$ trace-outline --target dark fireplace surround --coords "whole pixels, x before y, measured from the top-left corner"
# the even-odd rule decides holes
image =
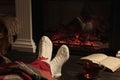
[[[80,50],[82,52],[88,53],[95,52],[102,52],[110,54],[115,55],[116,51],[119,50],[120,46],[119,47],[120,41],[119,43],[120,38],[118,36],[120,28],[119,30],[118,25],[119,27],[117,20],[119,19],[118,16],[114,16],[117,14],[118,14],[115,9],[117,6],[110,0],[78,0],[71,0],[67,1],[61,0],[45,0],[47,1],[42,1],[41,12],[42,10],[41,19],[42,17],[40,30],[37,30],[38,28],[33,27],[33,36],[40,32],[41,36],[44,35],[45,35],[49,36],[53,43],[55,49],[58,49],[62,44],[66,44],[71,49],[69,50],[73,53],[74,52],[79,54]],[[33,18],[33,25],[34,27],[35,22],[34,19],[36,18]],[[35,36],[34,38],[37,43],[37,39]],[[33,11],[33,15],[35,14]],[[41,32],[39,31],[42,30]]]

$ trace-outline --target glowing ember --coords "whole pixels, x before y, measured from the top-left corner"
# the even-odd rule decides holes
[[[93,39],[92,41],[90,40],[85,40],[81,37],[79,33],[75,33],[73,37],[64,37],[66,36],[62,33],[58,33],[60,34],[53,35],[52,39],[53,43],[54,46],[58,46],[62,44],[66,44],[71,48],[78,48],[79,49],[84,46],[85,47],[87,48],[88,47],[95,50],[102,48],[105,48],[109,46],[107,45],[109,44],[100,42],[98,38],[98,40],[99,41],[95,41],[93,40],[95,39],[96,40],[97,38],[98,37],[95,38],[96,37],[91,38]]]

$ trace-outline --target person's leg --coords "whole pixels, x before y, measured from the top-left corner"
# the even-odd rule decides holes
[[[38,58],[34,61],[31,63],[29,64],[33,67],[34,67],[39,71],[40,71],[41,76],[47,78],[47,80],[52,80],[52,78],[50,66],[49,64],[51,60],[52,56],[52,51],[53,45],[50,39],[46,36],[42,36],[42,37],[39,42],[39,47],[38,45],[39,49]]]
[[[58,50],[56,55],[50,63],[50,64],[52,75],[54,78],[59,78],[61,75],[61,70],[63,65],[69,58],[69,50],[67,46],[66,45],[62,45]]]
[[[43,57],[48,59],[43,60],[49,64],[52,56],[52,51],[53,45],[50,39],[46,36],[42,36],[41,40],[40,38],[39,47],[39,52],[38,57]]]

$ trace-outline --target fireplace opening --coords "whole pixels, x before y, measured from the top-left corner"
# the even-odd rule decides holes
[[[112,14],[110,13],[111,11],[111,5],[112,5],[111,1],[107,0],[105,1],[97,0],[99,1],[92,0],[88,1],[88,0],[73,1],[71,0],[67,1],[61,0],[63,1],[55,0],[49,0],[46,2],[44,2],[43,7],[43,16],[44,14],[43,21],[43,26],[45,34],[49,36],[53,43],[54,47],[58,47],[63,44],[65,44],[69,46],[70,50],[76,51],[80,50],[87,51],[92,51],[97,52],[105,49],[109,49],[110,29],[111,27],[110,22],[109,20]]]

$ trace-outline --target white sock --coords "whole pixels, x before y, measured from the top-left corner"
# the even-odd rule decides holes
[[[52,51],[53,45],[51,41],[47,36],[43,36],[40,41],[39,44],[39,53],[38,57],[44,56],[42,57],[49,58],[46,60],[44,60],[45,62],[50,63],[52,55]]]
[[[59,78],[62,74],[61,75],[61,70],[63,65],[69,58],[69,50],[67,46],[66,45],[62,45],[58,50],[56,55],[50,63],[51,71],[52,73],[52,77],[57,78]]]

